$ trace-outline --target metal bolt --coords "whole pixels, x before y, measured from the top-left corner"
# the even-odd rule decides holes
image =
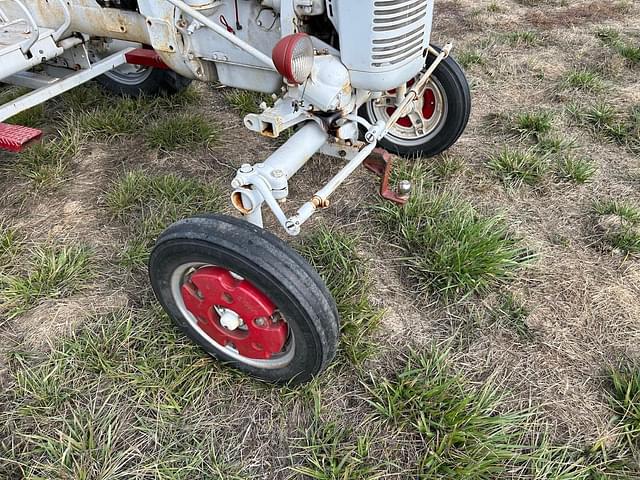
[[[282,178],[285,174],[283,170],[278,169],[271,171],[271,176],[275,178]]]
[[[398,184],[397,190],[399,195],[405,197],[409,196],[411,192],[412,188],[412,183],[408,180],[401,180]]]
[[[223,314],[220,317],[220,323],[224,328],[232,331],[237,329],[242,324],[242,320],[240,318],[237,313],[236,313],[231,310],[225,309]]]
[[[253,167],[249,164],[242,164],[240,168],[240,172],[243,173],[250,173],[253,171]]]
[[[257,317],[254,322],[257,326],[261,327],[266,325],[266,319],[263,317]]]

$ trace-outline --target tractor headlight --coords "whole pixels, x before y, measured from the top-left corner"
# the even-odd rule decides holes
[[[281,39],[273,49],[272,56],[276,69],[289,83],[296,84],[302,84],[308,79],[312,72],[314,61],[314,48],[310,37],[304,33],[296,33],[298,34],[289,35]]]

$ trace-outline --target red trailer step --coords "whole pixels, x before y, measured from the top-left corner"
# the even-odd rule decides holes
[[[160,56],[155,50],[139,48],[127,53],[125,56],[127,63],[137,65],[156,68],[159,69],[169,69]]]
[[[0,123],[0,149],[15,152],[20,152],[27,143],[40,137],[44,133],[40,130],[28,127],[17,125],[2,123]]]

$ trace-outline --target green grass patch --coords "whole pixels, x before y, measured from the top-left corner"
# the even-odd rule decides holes
[[[461,173],[466,168],[466,163],[464,158],[450,155],[445,153],[438,158],[433,163],[433,173],[438,180],[444,180],[449,179]]]
[[[593,210],[596,215],[595,224],[595,228],[596,232],[604,244],[628,254],[640,254],[640,208],[630,202],[608,199],[610,200],[601,200],[594,203]]]
[[[125,247],[120,259],[123,265],[130,268],[145,266],[151,248],[156,238],[170,223],[197,213],[210,213],[219,211],[223,196],[217,184],[201,182],[193,179],[187,179],[173,174],[163,175],[154,175],[138,170],[127,173],[113,183],[106,195],[106,203],[111,212],[131,229],[130,241]]]
[[[78,128],[88,135],[98,139],[112,139],[119,136],[136,134],[147,124],[155,102],[144,97],[133,98],[129,97],[115,97],[107,104],[98,106],[85,112],[78,120],[73,119]]]
[[[627,465],[626,452],[604,452],[599,448],[581,449],[569,445],[555,446],[544,436],[542,441],[527,454],[526,471],[529,475],[525,478],[544,480],[548,479],[561,480],[629,480],[635,472]]]
[[[509,44],[513,46],[534,46],[540,44],[540,39],[538,33],[534,31],[515,31],[507,34],[506,39]]]
[[[36,356],[17,352],[12,356],[10,389],[2,391],[3,409],[0,413],[0,478],[57,478],[80,479],[109,478],[157,478],[170,479],[205,478],[244,479],[242,468],[222,457],[228,453],[210,416],[211,408],[202,406],[208,395],[238,387],[246,391],[251,386],[229,368],[221,368],[195,344],[175,331],[167,317],[158,311],[139,311],[121,310],[108,315],[91,317],[80,331],[53,345],[50,351]]]
[[[596,36],[605,44],[610,46],[614,45],[619,42],[621,37],[619,31],[612,27],[600,27],[596,32]]]
[[[622,438],[624,445],[637,453],[640,451],[640,367],[628,365],[612,370],[610,374],[611,385],[610,396],[611,403],[615,413],[615,420],[621,430]]]
[[[156,98],[159,108],[173,108],[186,107],[193,105],[195,105],[202,100],[202,94],[195,86],[195,84],[191,84],[190,86],[176,93],[172,94],[161,95]]]
[[[534,148],[536,152],[544,157],[561,153],[566,152],[576,147],[573,139],[566,139],[554,136],[544,136],[539,138]]]
[[[597,172],[597,166],[590,159],[569,155],[565,155],[559,161],[556,170],[556,174],[561,180],[573,182],[579,184],[583,184],[589,182]]]
[[[43,104],[41,104],[19,113],[11,117],[5,121],[6,123],[30,127],[34,128],[41,127],[46,121],[45,108]]]
[[[323,424],[316,421],[307,431],[304,445],[300,448],[301,452],[297,455],[303,458],[303,465],[291,468],[295,472],[301,474],[308,478],[316,480],[371,480],[382,477],[382,473],[377,470],[373,459],[369,454],[372,439],[365,435],[357,436],[352,441],[353,432],[341,427],[334,423]]]
[[[615,51],[633,66],[640,64],[640,45],[636,45],[627,40],[621,35],[619,31],[609,27],[600,28],[596,33],[597,37],[606,45],[610,47]]]
[[[582,113],[582,118],[595,127],[595,128],[600,129],[612,128],[615,120],[618,115],[617,109],[613,106],[606,103],[602,102],[593,105],[585,109]]]
[[[466,50],[462,50],[456,54],[456,59],[459,64],[464,68],[468,68],[474,65],[484,65],[486,62],[486,58],[480,50],[472,49],[468,49]]]
[[[551,111],[535,111],[533,112],[523,112],[516,114],[513,120],[513,128],[523,136],[535,135],[538,136],[547,134],[552,130],[555,116]]]
[[[90,82],[79,86],[63,94],[59,97],[51,101],[58,103],[60,110],[64,113],[71,111],[77,113],[93,110],[95,108],[105,107],[116,100],[115,96],[110,95],[95,82]]]
[[[418,180],[423,174],[420,166],[416,165],[411,176],[414,181],[414,192],[406,205],[401,207],[387,203],[378,207],[379,221],[405,251],[403,262],[417,286],[418,292],[422,294],[436,293],[449,299],[462,297],[477,292],[482,292],[497,283],[508,279],[525,263],[533,257],[510,232],[502,218],[481,215],[456,193],[427,186]]]
[[[370,403],[380,417],[400,430],[414,434],[422,452],[416,466],[417,478],[454,478],[491,479],[497,478],[523,457],[522,449],[527,413],[521,412],[499,412],[500,399],[491,381],[487,381],[482,388],[471,387],[466,380],[452,370],[446,352],[433,348],[429,351],[410,355],[402,371],[390,379],[374,379],[373,385],[369,386]]]
[[[17,114],[5,121],[6,123],[31,127],[38,127],[42,125],[46,119],[45,116],[45,109],[43,103]],[[31,91],[30,89],[22,87],[8,86],[0,91],[0,105],[6,104],[15,100]]]
[[[533,150],[522,151],[505,148],[500,152],[489,157],[487,165],[503,182],[507,187],[516,188],[526,185],[534,186],[541,183],[549,169],[549,165],[546,157],[540,155]]]
[[[12,318],[35,306],[40,300],[50,298],[54,299],[66,297],[83,288],[86,282],[92,277],[91,258],[90,251],[86,247],[72,246],[44,247],[37,246],[30,251],[30,258],[25,272],[11,271],[0,274],[0,308],[8,318]]]
[[[217,141],[219,134],[219,128],[211,121],[198,114],[179,114],[177,115],[158,119],[149,127],[145,133],[146,142],[149,147],[161,150],[169,151],[194,148],[209,147]]]
[[[382,312],[371,304],[369,297],[371,283],[365,263],[356,252],[358,238],[321,226],[298,247],[299,251],[318,271],[325,282],[336,302],[341,320],[341,336],[340,347],[348,359],[357,366],[374,353],[375,346],[369,337],[380,321]]]
[[[230,91],[226,92],[224,96],[229,105],[243,117],[251,113],[256,114],[261,112],[260,105],[263,103],[272,107],[273,101],[269,95],[263,93],[237,89],[231,89]]]
[[[565,89],[571,89],[589,92],[600,92],[605,88],[601,76],[596,72],[589,69],[583,68],[581,69],[575,69],[570,71],[564,78],[560,86]]]
[[[630,222],[636,223],[640,223],[640,208],[626,201],[622,201],[613,199],[608,199],[606,200],[600,200],[595,202],[593,208],[598,215],[616,215]]]
[[[20,175],[29,180],[35,188],[49,188],[54,187],[64,181],[69,171],[73,158],[81,149],[81,139],[77,132],[72,130],[59,131],[59,137],[46,139],[40,143],[35,143],[19,154],[16,169]]]
[[[621,45],[617,50],[620,55],[628,61],[633,64],[640,64],[640,46],[628,45]]]
[[[16,231],[7,225],[0,222],[0,272],[9,265],[12,259],[18,251],[19,245]]]
[[[633,152],[637,152],[640,147],[640,128],[639,113],[640,107],[636,106],[632,107],[628,112],[620,111],[614,106],[605,102],[600,102],[584,107],[572,107],[571,112],[574,117],[579,122],[588,127],[595,133],[631,150]]]

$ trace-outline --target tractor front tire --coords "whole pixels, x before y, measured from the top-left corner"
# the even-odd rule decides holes
[[[264,381],[282,384],[296,384],[306,382],[325,369],[335,356],[339,329],[339,318],[334,300],[316,271],[292,248],[272,234],[245,221],[224,215],[206,215],[185,219],[170,226],[159,238],[150,258],[149,271],[153,290],[164,309],[183,332],[215,358]]]
[[[437,67],[425,87],[422,97],[414,104],[414,108],[404,117],[400,118],[379,143],[381,147],[392,153],[408,157],[430,157],[441,153],[451,147],[463,133],[469,120],[471,108],[471,95],[469,86],[462,68],[452,57],[447,57]],[[396,89],[384,93],[380,98],[370,100],[360,108],[359,114],[373,124],[381,120],[386,122],[396,109]],[[429,53],[426,62],[425,68],[429,67],[437,57]],[[407,83],[408,88],[420,77],[418,76]]]

